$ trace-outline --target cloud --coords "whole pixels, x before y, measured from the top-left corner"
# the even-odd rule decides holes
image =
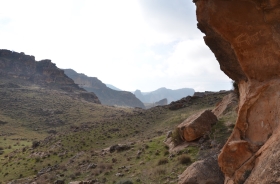
[[[1,2],[0,23],[0,48],[13,50],[35,56],[37,60],[50,59],[61,68],[72,68],[78,72],[97,77],[104,82],[112,84],[124,90],[131,90],[140,89],[144,91],[151,91],[161,87],[177,88],[192,87],[196,89],[214,90],[223,89],[230,80],[219,70],[219,66],[213,55],[202,40],[203,34],[196,28],[195,5],[189,0],[102,0],[98,1],[86,0],[41,0],[12,0]]]
[[[195,7],[191,1],[187,0],[175,0],[171,1],[167,0],[152,0],[154,1],[146,0],[139,0],[140,5],[141,5],[146,22],[154,29],[159,32],[162,32],[171,36],[173,39],[192,38],[199,36],[196,26]]]

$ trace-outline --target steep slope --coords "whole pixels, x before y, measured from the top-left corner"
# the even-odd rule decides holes
[[[237,82],[239,90],[240,96],[238,118],[233,132],[222,150],[218,160],[220,166],[226,177],[225,183],[279,183],[280,174],[279,171],[279,153],[280,155],[279,132],[280,127],[279,118],[279,113],[280,67],[279,61],[280,57],[280,31],[279,27],[280,13],[280,2],[272,0],[207,0],[195,0],[197,10],[198,28],[207,35],[204,38],[205,42],[213,52],[220,64],[222,70],[231,78]]]
[[[182,98],[187,96],[191,96],[194,94],[194,90],[190,88],[185,88],[174,90],[168,89],[163,87],[151,92],[146,93],[142,93],[139,89],[134,92],[135,96],[143,102],[146,103],[154,103],[163,99],[166,98],[168,102],[168,104],[174,101],[180,100]]]
[[[83,88],[88,91],[93,92],[97,95],[103,105],[114,105],[121,106],[136,107],[145,108],[144,104],[138,99],[132,93],[124,91],[119,91],[113,90],[109,88],[103,83],[95,77],[89,77],[83,74],[80,74],[71,69],[64,69],[65,74],[74,80],[76,84],[77,84]]]
[[[1,49],[0,52],[0,76],[1,82],[10,83],[23,86],[29,86],[36,85],[44,88],[57,90],[61,90],[68,93],[77,98],[81,98],[91,102],[100,103],[97,97],[94,93],[89,93],[84,90],[74,83],[74,81],[65,75],[63,71],[57,68],[56,65],[49,60],[35,61],[35,57],[33,56],[26,55],[23,53],[12,52],[12,51]]]

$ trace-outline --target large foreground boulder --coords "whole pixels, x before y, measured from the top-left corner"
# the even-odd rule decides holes
[[[206,110],[199,113],[193,115],[188,118],[183,122],[179,125],[178,124],[178,128],[179,134],[180,134],[182,139],[186,141],[192,141],[197,139],[203,136],[203,135],[211,130],[211,126],[217,122],[217,118],[210,110]]]
[[[217,154],[216,156],[210,157],[206,159],[198,161],[195,162],[186,169],[179,177],[179,184],[223,184],[224,182],[224,177],[218,165],[217,158]]]
[[[226,177],[225,184],[242,183],[279,183],[280,173],[279,154],[280,146],[279,142],[280,134],[279,135],[280,125],[279,117],[280,111],[280,71],[280,0],[194,0],[197,7],[197,13],[198,27],[205,35],[204,39],[206,43],[213,52],[220,64],[220,68],[232,79],[237,83],[240,95],[238,115],[236,124],[232,134],[223,148],[218,158],[219,165]]]

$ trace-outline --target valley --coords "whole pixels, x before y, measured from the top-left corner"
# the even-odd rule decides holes
[[[210,136],[203,144],[203,149],[202,144],[197,141],[191,143],[178,152],[170,152],[168,146],[163,142],[166,138],[166,133],[173,130],[179,124],[189,116],[204,109],[213,109],[218,102],[229,93],[216,93],[202,97],[193,97],[186,101],[177,101],[182,106],[177,106],[176,110],[171,110],[171,105],[161,106],[148,109],[116,107],[103,105],[81,97],[77,92],[65,91],[61,89],[35,84],[27,80],[11,77],[7,78],[2,76],[0,87],[0,115],[1,119],[0,130],[0,162],[2,166],[0,170],[0,182],[5,183],[9,181],[16,183],[52,183],[60,181],[67,183],[73,181],[90,181],[94,183],[120,183],[124,181],[130,181],[134,183],[177,183],[179,175],[192,163],[208,154],[208,150],[214,150],[221,146],[229,135],[237,114],[231,111],[220,118],[218,124],[212,128],[212,134],[219,132],[216,136]],[[211,148],[211,138],[220,143]]]

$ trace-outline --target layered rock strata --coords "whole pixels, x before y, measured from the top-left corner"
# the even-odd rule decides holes
[[[205,42],[213,52],[220,64],[221,70],[231,78],[238,83],[240,95],[239,108],[237,122],[232,134],[223,148],[219,156],[218,162],[226,177],[225,183],[275,183],[279,182],[280,174],[279,170],[280,166],[279,160],[280,152],[279,134],[280,124],[279,120],[280,108],[280,71],[280,0],[195,0],[197,11],[198,28],[206,35],[204,38]]]

